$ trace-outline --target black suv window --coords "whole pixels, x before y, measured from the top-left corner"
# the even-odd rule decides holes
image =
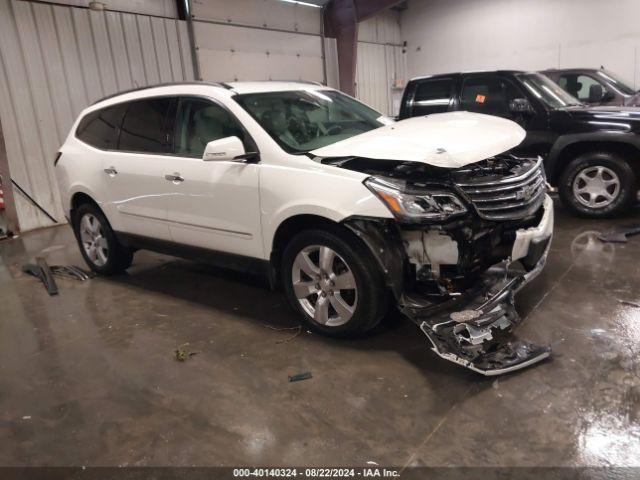
[[[117,149],[118,135],[127,104],[120,104],[89,113],[81,120],[76,131],[76,137],[94,147],[104,149]]]
[[[462,89],[460,109],[468,111],[509,118],[512,116],[509,107],[510,100],[520,97],[524,97],[511,83],[497,76],[485,76],[481,77],[471,77],[464,79]]]
[[[417,84],[413,102],[413,110],[412,115],[424,115],[432,113],[445,112],[448,110],[452,94],[454,81],[450,78],[441,78],[439,79],[422,80]]]
[[[165,97],[163,98],[152,98],[130,102],[123,120],[118,149],[126,151],[148,153],[166,153],[171,151],[170,133],[173,128],[173,115],[170,111],[175,101],[174,98]]]
[[[224,108],[208,100],[197,98],[181,98],[179,105],[175,130],[175,153],[184,156],[202,157],[206,145],[211,141],[231,136],[237,136],[245,145],[247,151],[253,150],[246,142],[244,130],[233,116]]]

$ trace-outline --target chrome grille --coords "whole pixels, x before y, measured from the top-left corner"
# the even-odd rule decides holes
[[[492,220],[506,220],[522,218],[535,212],[542,204],[546,190],[546,181],[541,158],[531,168],[523,173],[499,178],[488,182],[485,176],[481,176],[475,181],[468,180],[464,183],[455,182],[468,201],[472,203],[481,217]]]

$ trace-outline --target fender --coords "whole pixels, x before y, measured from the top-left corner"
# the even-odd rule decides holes
[[[568,147],[580,143],[595,143],[600,142],[624,144],[634,147],[640,152],[640,136],[633,133],[624,133],[613,131],[605,131],[601,132],[589,132],[563,135],[559,136],[553,145],[545,161],[545,168],[548,179],[550,183],[555,184],[564,165],[562,165],[562,152]]]
[[[68,194],[68,197],[64,199],[63,207],[65,215],[70,224],[73,196],[79,193],[85,194],[93,200],[100,208],[114,230],[117,230],[118,224],[114,223],[114,219],[109,216],[107,209],[103,208],[103,203],[99,200],[97,195],[91,188],[84,184],[79,183],[75,183],[67,190]]]

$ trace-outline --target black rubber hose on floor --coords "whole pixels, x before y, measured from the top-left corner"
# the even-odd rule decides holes
[[[34,199],[12,179],[11,180],[12,184],[26,197],[30,200],[33,205],[34,205],[52,221],[57,224],[58,223],[60,223],[51,215]]]

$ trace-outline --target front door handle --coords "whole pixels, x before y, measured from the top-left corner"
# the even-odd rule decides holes
[[[174,183],[180,183],[184,181],[184,178],[180,176],[180,173],[176,172],[173,173],[175,174],[169,175],[170,174],[165,175],[165,179],[168,181],[172,181]]]
[[[118,173],[114,166],[110,166],[112,167],[106,168],[105,167],[104,172],[110,176],[112,177],[116,175]]]

